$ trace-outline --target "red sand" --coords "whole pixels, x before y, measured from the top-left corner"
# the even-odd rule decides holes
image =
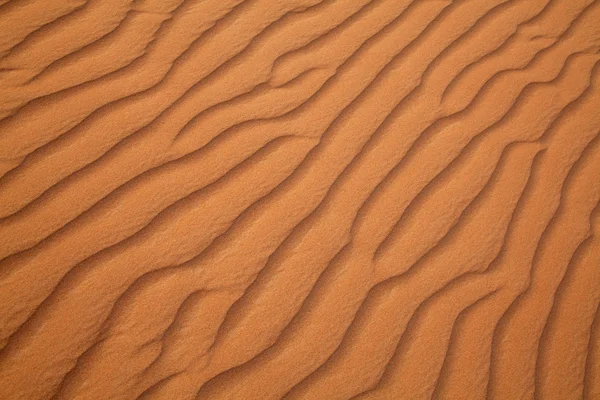
[[[560,0],[2,0],[0,8],[0,399],[368,399],[600,399],[600,53],[600,0]]]

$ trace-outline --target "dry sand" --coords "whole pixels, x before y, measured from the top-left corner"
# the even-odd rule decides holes
[[[575,0],[1,0],[0,9],[0,399],[439,399],[600,399],[600,1]]]

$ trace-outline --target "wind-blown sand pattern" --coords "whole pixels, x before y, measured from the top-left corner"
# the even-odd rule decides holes
[[[600,0],[2,0],[0,10],[0,399],[600,399]]]

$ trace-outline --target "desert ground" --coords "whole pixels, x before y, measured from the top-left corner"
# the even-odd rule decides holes
[[[152,399],[315,399],[503,399],[600,400],[600,0],[0,0],[0,400],[74,399],[105,400]]]

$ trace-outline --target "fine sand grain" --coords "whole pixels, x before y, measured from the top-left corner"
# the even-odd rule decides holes
[[[0,400],[121,399],[340,399],[600,399],[600,0],[0,0]]]

